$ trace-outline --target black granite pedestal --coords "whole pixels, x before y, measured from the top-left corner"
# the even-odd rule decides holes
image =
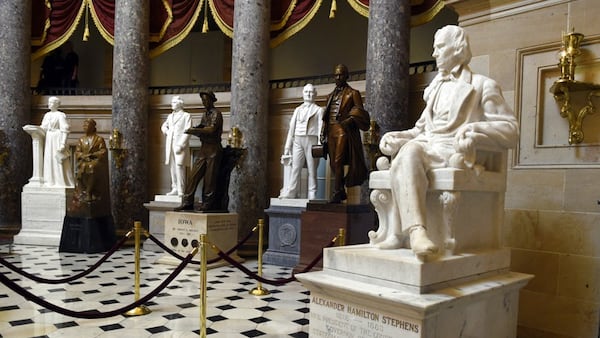
[[[369,243],[368,232],[377,228],[377,221],[375,211],[370,204],[360,204],[356,205],[340,204],[332,204],[324,202],[308,202],[306,211],[302,212],[301,217],[301,232],[300,255],[299,264],[293,269],[296,274],[304,269],[314,260],[339,232],[339,229],[343,229],[345,233],[345,241],[347,245]],[[313,269],[322,269],[322,260]]]
[[[86,253],[95,253],[109,251],[116,241],[115,230],[112,215],[99,217],[77,217],[65,216],[62,231],[59,249],[59,252]]]
[[[268,216],[268,249],[263,255],[263,263],[287,267],[294,267],[299,263],[300,253],[301,224],[300,217],[302,212],[306,210],[306,204],[309,200],[296,200],[272,198],[270,207],[264,211]]]

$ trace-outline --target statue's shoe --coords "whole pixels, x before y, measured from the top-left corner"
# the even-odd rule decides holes
[[[339,191],[334,192],[330,200],[329,199],[329,203],[338,204],[347,199],[347,195],[345,191],[343,190]]]
[[[438,251],[438,247],[428,238],[425,226],[420,225],[412,226],[409,231],[410,235],[410,242],[411,248],[419,260],[424,261],[429,258],[435,255]]]
[[[174,207],[174,211],[190,211],[194,210],[194,205],[192,204],[183,204],[179,206],[175,208]]]

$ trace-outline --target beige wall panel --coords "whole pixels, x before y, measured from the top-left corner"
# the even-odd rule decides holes
[[[524,289],[540,293],[548,294],[553,296],[557,294],[558,284],[559,262],[560,256],[554,253],[542,252],[527,250],[513,249],[511,252],[511,271],[533,274],[534,278],[526,285]]]
[[[572,255],[564,255],[560,257],[560,271],[558,277],[558,296],[577,298],[586,301],[590,301],[600,303],[600,258],[596,258]]]
[[[599,320],[599,308],[597,303],[589,302],[567,297],[548,297],[548,295],[527,290],[522,290],[520,294],[519,305],[519,325],[538,329],[556,334],[561,334],[567,337],[593,338],[597,337]]]
[[[506,196],[505,207],[509,209],[533,209],[556,210],[561,210],[563,206],[564,180],[564,170],[508,170],[507,181],[508,182]]]

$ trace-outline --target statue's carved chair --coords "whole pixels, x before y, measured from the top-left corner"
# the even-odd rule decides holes
[[[507,150],[503,148],[493,149],[480,149],[476,150],[476,161],[472,168],[461,169],[449,167],[433,169],[428,172],[429,186],[427,193],[427,231],[430,238],[446,256],[458,254],[462,252],[499,248],[501,241],[501,227],[504,209],[504,196],[506,188],[506,170]],[[399,236],[403,243],[402,247],[409,247],[408,234],[400,233],[402,228],[399,214],[391,192],[389,162],[386,156],[377,161],[378,170],[370,174],[369,186],[372,190],[370,197],[379,218],[379,229],[369,233],[370,244],[377,247],[390,236]]]

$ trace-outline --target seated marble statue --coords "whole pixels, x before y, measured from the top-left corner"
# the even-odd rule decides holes
[[[75,157],[77,165],[77,170],[76,177],[77,179],[75,192],[76,198],[82,202],[90,203],[95,201],[108,199],[106,193],[108,190],[108,172],[107,149],[104,138],[96,134],[96,122],[92,119],[86,119],[83,124],[83,128],[85,135],[79,139],[75,152]]]
[[[423,259],[436,255],[440,249],[428,236],[428,223],[426,217],[426,193],[430,183],[428,173],[431,169],[442,168],[477,169],[475,161],[475,149],[482,146],[505,149],[514,147],[518,139],[518,126],[513,112],[504,99],[499,86],[495,81],[485,76],[473,73],[469,67],[471,56],[468,38],[463,29],[457,26],[446,26],[435,32],[433,53],[439,72],[424,92],[425,108],[413,129],[401,131],[392,131],[384,134],[380,142],[380,149],[383,154],[391,157],[391,165],[389,169],[391,191],[393,203],[400,218],[400,224],[393,224],[396,228],[392,233],[375,244],[379,248],[393,249],[402,247],[402,233],[408,233],[411,248],[418,258]]]
[[[70,154],[66,144],[70,128],[65,113],[58,110],[61,100],[57,97],[50,97],[48,100],[48,108],[51,110],[45,113],[40,127],[45,131],[45,141],[43,163],[43,180],[45,186],[68,187],[72,187],[74,183],[70,160]]]
[[[318,159],[314,159],[311,153],[312,146],[318,144],[321,127],[322,117],[324,109],[315,103],[317,92],[312,84],[306,84],[303,89],[303,97],[304,103],[295,109],[291,118],[288,132],[285,144],[283,157],[291,157],[291,171],[288,184],[282,190],[281,198],[299,198],[301,169],[306,165],[308,172],[308,199],[315,199],[317,191],[317,173]]]

